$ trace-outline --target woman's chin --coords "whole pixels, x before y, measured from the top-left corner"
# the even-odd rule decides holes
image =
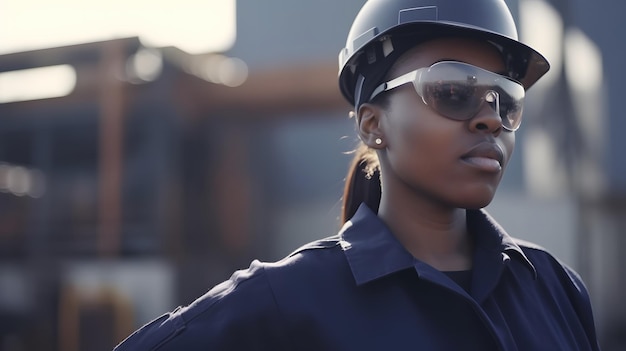
[[[487,191],[481,192],[477,194],[470,195],[464,198],[464,201],[461,201],[462,205],[458,207],[469,209],[480,209],[488,206],[492,201],[495,195],[495,190],[493,191]]]

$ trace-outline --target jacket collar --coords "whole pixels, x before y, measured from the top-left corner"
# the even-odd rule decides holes
[[[353,216],[343,227],[339,234],[341,245],[348,261],[357,285],[360,285],[413,266],[415,259],[391,233],[387,227],[377,215],[365,204],[361,204]]]
[[[346,256],[357,285],[361,285],[380,278],[408,268],[415,267],[419,276],[421,268],[428,265],[414,258],[393,235],[387,227],[371,209],[362,203],[353,217],[344,226],[339,234],[341,246]],[[495,220],[485,210],[467,210],[467,222],[471,232],[476,236],[476,248],[473,270],[486,269],[494,273],[488,285],[495,285],[500,274],[504,263],[513,258],[520,261],[528,268],[535,279],[537,274],[535,269],[522,250]],[[499,267],[494,271],[493,264]]]

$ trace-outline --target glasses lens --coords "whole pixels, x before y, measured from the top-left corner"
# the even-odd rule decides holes
[[[525,92],[521,84],[504,76],[465,63],[448,61],[443,61],[421,70],[414,84],[418,93],[426,104],[445,117],[456,120],[469,120],[478,113],[489,91],[498,92],[500,108],[500,114],[504,128],[508,130],[514,130],[518,128],[521,121],[523,100]]]
[[[426,104],[430,106],[439,113],[449,118],[456,120],[465,120],[472,117],[467,115],[472,111],[476,111],[481,102],[480,98],[476,100],[477,92],[477,88],[459,81],[441,81],[437,82],[424,84],[424,97]]]

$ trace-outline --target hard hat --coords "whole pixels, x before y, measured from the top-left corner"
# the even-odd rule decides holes
[[[369,97],[368,91],[378,85],[386,72],[398,56],[421,41],[438,37],[451,36],[460,36],[474,38],[492,43],[503,55],[508,73],[513,78],[521,82],[525,89],[529,88],[549,70],[549,63],[540,53],[519,41],[515,22],[504,0],[369,0],[364,5],[356,17],[349,32],[345,47],[339,52],[339,84],[341,92],[350,103],[357,107]]]

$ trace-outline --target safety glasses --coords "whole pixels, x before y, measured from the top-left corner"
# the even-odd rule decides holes
[[[426,105],[445,117],[455,120],[463,121],[473,118],[480,110],[485,102],[489,103],[502,119],[503,128],[509,131],[514,131],[518,129],[521,122],[525,90],[520,83],[508,77],[465,63],[454,61],[440,61],[428,67],[421,68],[410,72],[382,84],[375,89],[369,100],[386,91],[390,90],[407,83],[412,82],[416,91]]]

